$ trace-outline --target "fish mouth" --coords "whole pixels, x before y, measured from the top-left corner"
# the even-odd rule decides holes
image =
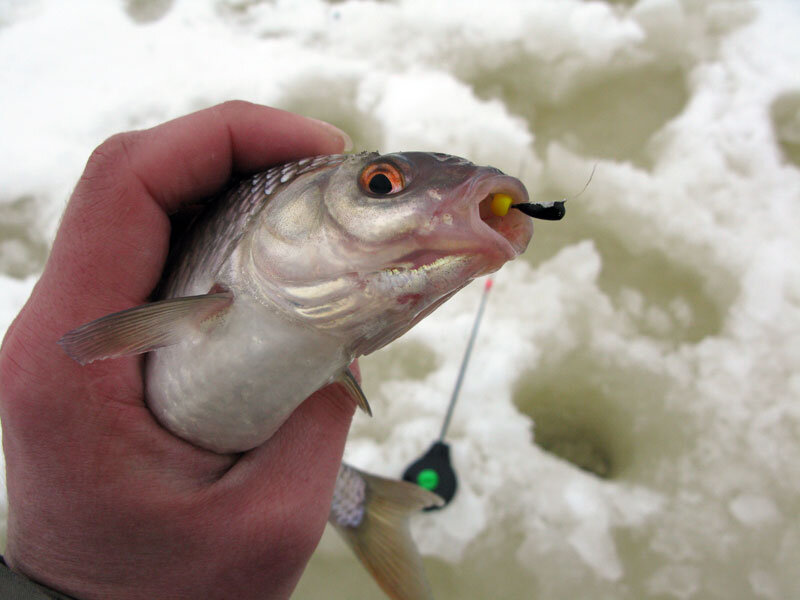
[[[518,210],[510,210],[503,216],[494,213],[491,208],[494,196],[498,194],[508,195],[512,200],[511,205],[529,202],[527,190],[518,179],[498,172],[494,172],[478,178],[471,184],[464,195],[467,205],[469,227],[482,243],[482,251],[499,254],[503,262],[513,259],[525,250],[533,234],[532,219]]]
[[[433,216],[434,226],[416,241],[415,248],[410,248],[380,271],[394,283],[410,289],[426,281],[436,280],[439,287],[447,287],[450,282],[473,278],[493,272],[525,250],[533,234],[532,218],[517,210],[510,210],[502,216],[495,213],[491,207],[495,195],[504,194],[510,197],[512,204],[528,203],[528,193],[521,181],[490,167],[479,167],[477,173],[451,192]],[[431,235],[436,235],[436,241],[432,244]]]
[[[528,194],[523,184],[516,178],[505,175],[492,168],[482,167],[487,173],[472,178],[453,194],[450,201],[441,207],[435,218],[440,223],[446,219],[450,221],[449,232],[437,243],[404,255],[386,270],[396,272],[430,273],[435,270],[451,269],[457,265],[464,266],[468,263],[483,264],[478,275],[492,272],[524,251],[533,235],[532,219],[520,211],[510,210],[502,216],[496,214],[490,209],[495,194],[507,194],[513,204],[528,202]]]

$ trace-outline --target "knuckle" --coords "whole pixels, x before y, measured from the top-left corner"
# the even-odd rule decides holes
[[[212,107],[211,111],[215,119],[227,123],[232,123],[252,115],[256,112],[261,111],[267,111],[272,110],[245,100],[234,99],[236,100],[230,100]]]
[[[123,169],[129,168],[131,150],[138,137],[138,132],[128,132],[112,135],[94,149],[89,158],[80,182],[91,183],[101,181],[106,181],[109,177]]]
[[[91,166],[95,166],[106,167],[110,164],[116,164],[123,160],[127,160],[128,146],[128,140],[127,142],[128,133],[119,133],[113,135],[105,140],[98,146],[94,150],[90,156],[88,163]]]
[[[221,113],[239,112],[253,106],[253,104],[249,102],[243,100],[237,99],[229,100],[218,105],[217,107]]]
[[[85,216],[99,212],[103,213],[108,206],[115,206],[126,193],[126,182],[131,180],[124,175],[132,170],[130,159],[132,148],[137,142],[138,132],[126,132],[111,136],[93,150],[75,189],[70,203],[73,208]],[[82,219],[83,227],[86,219]]]

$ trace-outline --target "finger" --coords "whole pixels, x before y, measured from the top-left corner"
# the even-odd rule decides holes
[[[47,317],[52,329],[48,335],[54,341],[69,329],[110,312],[143,302],[158,281],[167,252],[169,227],[167,213],[176,211],[181,202],[198,199],[213,193],[236,171],[253,170],[300,156],[340,152],[347,142],[332,126],[278,110],[242,102],[231,102],[198,112],[147,130],[114,136],[98,148],[92,156],[67,208],[49,260],[35,295],[40,302],[37,312]]]
[[[217,484],[225,494],[237,497],[242,504],[242,511],[250,515],[252,531],[265,530],[269,524],[263,521],[274,517],[274,506],[284,506],[296,516],[298,510],[306,516],[301,520],[316,544],[328,514],[335,480],[355,407],[353,399],[338,385],[334,384],[321,389],[301,404],[271,438],[261,446],[245,453]]]
[[[265,466],[279,457],[281,465],[272,465],[265,470],[276,473],[277,480],[282,480],[291,475],[305,472],[328,473],[341,462],[342,450],[357,403],[341,384],[331,384],[320,389],[303,402],[268,441],[242,455],[237,463],[225,476],[228,480],[249,481],[252,474],[263,471]],[[353,360],[348,368],[361,380],[358,360]],[[332,450],[333,461],[321,462],[318,452],[322,451],[327,455]],[[262,480],[263,486],[271,484]]]
[[[98,149],[98,160],[90,160],[86,174],[79,187],[82,192],[85,182],[90,188],[110,177],[117,181],[122,177],[126,188],[142,187],[169,213],[174,212],[183,201],[212,193],[230,177],[233,171],[254,171],[276,163],[311,155],[341,152],[349,141],[343,133],[329,124],[276,109],[239,101],[232,101],[173,120],[148,130],[115,136]],[[108,171],[108,160],[113,170]]]

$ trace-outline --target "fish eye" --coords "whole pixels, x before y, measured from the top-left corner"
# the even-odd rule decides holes
[[[376,173],[369,179],[369,189],[374,193],[383,195],[384,194],[389,194],[392,190],[392,183],[386,175],[382,173]]]
[[[404,178],[400,170],[390,163],[378,163],[367,166],[362,172],[360,178],[360,184],[364,190],[375,196],[387,196],[402,191],[405,186]]]

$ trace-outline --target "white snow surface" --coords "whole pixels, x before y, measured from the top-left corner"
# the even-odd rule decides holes
[[[449,508],[415,517],[411,528],[423,552],[437,598],[782,599],[800,597],[800,65],[800,5],[792,1],[644,0],[625,2],[535,1],[429,1],[83,0],[7,0],[0,5],[0,332],[11,322],[41,270],[60,212],[92,148],[114,132],[147,126],[233,97],[261,102],[331,121],[351,134],[358,150],[433,150],[463,155],[522,177],[533,197],[546,202],[569,197],[565,221],[539,224],[527,254],[499,272],[448,437],[461,485]],[[397,477],[437,436],[482,290],[475,283],[387,349],[361,361],[375,418],[356,418],[346,452],[347,460],[366,470]],[[383,598],[344,545],[327,533],[294,595],[298,598]]]

